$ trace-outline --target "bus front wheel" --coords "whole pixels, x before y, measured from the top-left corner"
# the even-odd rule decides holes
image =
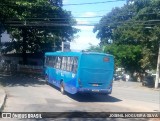
[[[63,80],[61,83],[60,90],[63,95],[65,94],[64,85]]]

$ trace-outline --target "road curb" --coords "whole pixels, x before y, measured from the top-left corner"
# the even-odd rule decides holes
[[[154,91],[160,91],[160,88],[157,89],[153,88],[151,89]]]
[[[6,101],[7,96],[6,92],[2,89],[3,93],[1,97],[0,107],[0,111],[1,113],[3,109]]]

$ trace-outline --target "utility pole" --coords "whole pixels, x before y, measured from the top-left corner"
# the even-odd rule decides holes
[[[2,57],[2,42],[1,41],[2,33],[0,31],[0,60]]]
[[[159,50],[158,55],[157,66],[156,77],[155,84],[155,88],[158,88],[159,81],[159,77],[160,75],[159,76],[160,66],[160,42],[159,44]]]

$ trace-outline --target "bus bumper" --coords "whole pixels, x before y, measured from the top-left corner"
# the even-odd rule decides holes
[[[84,88],[79,88],[78,91],[80,93],[96,93],[107,94],[111,94],[112,92],[112,88],[106,89],[90,89],[86,88],[88,89]]]

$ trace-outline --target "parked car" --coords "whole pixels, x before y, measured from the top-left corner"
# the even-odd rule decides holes
[[[149,75],[143,78],[145,79],[142,80],[142,84],[143,86],[154,87],[155,81],[155,76],[151,75]]]
[[[123,81],[126,81],[126,75],[124,73],[121,78]]]
[[[116,81],[122,79],[122,76],[117,74],[114,74],[113,80]]]

